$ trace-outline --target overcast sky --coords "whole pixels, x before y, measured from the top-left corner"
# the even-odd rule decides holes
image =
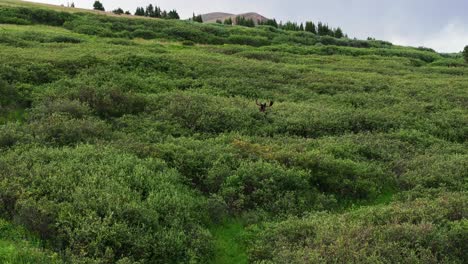
[[[188,18],[192,13],[225,12],[232,13],[257,12],[267,17],[285,21],[289,20],[301,22],[307,20],[327,22],[332,27],[340,26],[349,36],[364,39],[370,36],[379,39],[391,41],[396,44],[429,47],[441,52],[460,52],[468,42],[468,0],[285,0],[197,0],[157,0],[153,1],[141,0],[101,0],[107,11],[119,7],[134,12],[137,6],[145,6],[150,3],[156,4],[163,9],[176,9],[183,18]],[[73,1],[77,7],[86,8],[91,8],[94,0],[32,0],[34,1],[61,5]]]

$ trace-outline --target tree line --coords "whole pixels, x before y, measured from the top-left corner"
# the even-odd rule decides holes
[[[256,25],[260,25],[271,26],[275,28],[292,31],[304,31],[308,32],[322,36],[330,36],[338,38],[348,37],[346,36],[343,31],[340,27],[334,28],[329,27],[326,23],[318,22],[317,25],[312,21],[308,21],[304,24],[304,23],[297,24],[299,23],[289,21],[283,24],[283,22],[278,22],[274,19],[258,20],[256,24],[252,18],[247,18],[243,16],[237,16],[234,20],[230,17],[224,20],[224,22],[218,19],[216,22],[220,24],[231,25],[235,24],[236,25],[250,27],[255,27]],[[200,21],[196,20],[194,14],[194,21],[203,22],[199,15]]]
[[[280,29],[291,31],[303,31],[308,32],[322,36],[330,36],[338,38],[348,37],[343,32],[343,31],[340,27],[334,28],[329,27],[326,23],[318,22],[316,25],[313,21],[308,21],[304,23],[300,23],[288,21],[283,24],[282,20],[278,23],[275,19],[258,20],[256,24],[252,18],[247,18],[243,16],[236,16],[233,21],[232,17],[227,18],[223,21],[219,19],[215,22],[219,24],[234,25],[232,24],[248,27],[254,27],[258,25],[262,25],[271,26]],[[178,13],[175,9],[168,12],[166,10],[162,10],[159,6],[150,4],[145,7],[137,7],[134,16],[141,16],[157,18],[172,19],[181,19]],[[103,4],[99,1],[95,1],[93,6],[95,10],[105,11]],[[190,20],[196,22],[203,23],[202,15],[195,15],[195,12]],[[130,15],[131,13],[120,8],[111,11],[116,14],[125,14]]]
[[[180,17],[178,13],[175,9],[170,11],[162,10],[159,6],[150,4],[148,6],[144,7],[137,7],[137,8],[134,14],[136,16],[141,16],[157,18],[170,19],[180,19]],[[93,9],[96,10],[101,11],[105,11],[105,9],[103,5],[100,1],[95,1],[93,5]],[[125,11],[121,8],[120,7],[112,11],[115,14],[121,15],[122,14],[131,15],[130,11]]]
[[[157,5],[153,6],[152,4],[149,4],[146,8],[142,7],[137,7],[136,11],[134,15],[137,16],[143,16],[156,18],[173,19],[180,19],[180,17],[178,13],[175,9],[170,11],[163,10],[158,6]]]
[[[304,31],[308,32],[322,36],[330,36],[338,38],[342,38],[346,36],[345,35],[340,27],[334,28],[329,27],[328,24],[323,23],[318,21],[317,26],[313,21],[308,21],[304,24],[304,23],[297,24],[299,23],[289,21],[283,24],[282,22],[277,23],[276,19],[268,19],[263,21],[258,20],[258,25],[266,25],[285,30],[294,31]]]

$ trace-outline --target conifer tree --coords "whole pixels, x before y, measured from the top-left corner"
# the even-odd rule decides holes
[[[93,5],[94,10],[105,11],[105,9],[103,5],[100,1],[95,1]]]
[[[468,64],[468,46],[465,46],[463,53],[463,55],[466,63],[467,62]]]
[[[233,23],[232,18],[230,17],[226,19],[225,18],[224,23],[226,25],[232,25]]]
[[[73,8],[75,8],[75,6],[74,2],[72,2],[70,7]]]
[[[167,17],[169,19],[178,19],[176,20],[180,19],[180,17],[177,11],[176,10],[172,10],[168,12]],[[200,18],[201,20],[201,15]]]
[[[305,30],[305,31],[310,32],[314,34],[317,34],[317,30],[315,24],[313,22],[309,21],[307,23],[306,21]]]
[[[162,14],[161,8],[157,6],[156,5],[154,12],[154,17],[159,18],[161,18]]]
[[[334,32],[334,36],[337,38],[343,38],[344,36],[342,29],[339,27],[337,28],[336,28]]]
[[[114,14],[120,15],[124,14],[124,10],[120,8],[118,8],[112,11]]]
[[[136,11],[135,12],[135,16],[145,16],[145,11],[143,7],[137,7]]]
[[[145,16],[151,17],[155,17],[155,15],[154,8],[152,4],[150,4],[146,7]]]
[[[195,22],[203,23],[203,19],[201,15],[195,15],[195,13],[193,13],[192,21],[193,20]]]

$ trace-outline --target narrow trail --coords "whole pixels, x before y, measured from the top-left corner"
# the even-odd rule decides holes
[[[215,240],[215,256],[212,262],[214,264],[244,264],[248,263],[248,260],[246,251],[242,244],[242,236],[244,232],[244,227],[240,221],[231,219],[219,225],[213,227],[211,230]]]

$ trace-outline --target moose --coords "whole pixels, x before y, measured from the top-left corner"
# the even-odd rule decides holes
[[[272,101],[270,101],[269,105],[266,103],[259,103],[257,98],[256,101],[257,106],[259,106],[259,111],[263,113],[265,113],[267,108],[268,107],[269,107],[273,106],[274,102]]]

